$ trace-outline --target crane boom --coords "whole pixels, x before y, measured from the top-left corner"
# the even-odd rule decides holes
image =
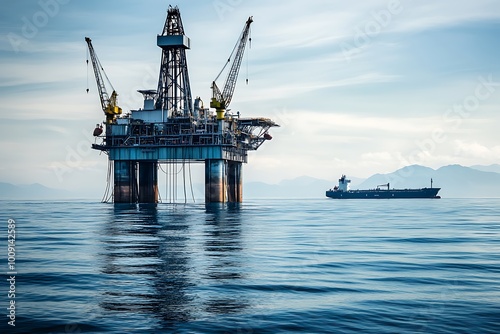
[[[85,37],[85,40],[87,43],[92,64],[94,72],[102,109],[106,116],[106,123],[109,124],[114,123],[116,116],[122,114],[122,109],[117,106],[117,97],[118,95],[110,83],[110,85],[113,91],[110,97],[108,94],[104,82],[102,74],[103,72],[109,83],[109,80],[96,54],[90,39],[89,37]],[[87,63],[88,65],[88,58]]]
[[[213,93],[210,105],[211,107],[216,109],[218,119],[223,119],[225,110],[229,105],[233,96],[243,56],[247,41],[249,40],[250,26],[253,21],[253,17],[249,17],[238,40],[237,44],[233,50],[233,54],[236,49],[236,52],[231,67],[225,82],[222,93],[216,84],[216,81],[222,72],[230,61],[231,57],[221,71],[212,84],[212,89]]]

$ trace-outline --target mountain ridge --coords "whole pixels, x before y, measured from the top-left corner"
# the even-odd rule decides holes
[[[347,176],[352,181],[350,189],[373,189],[379,185],[389,183],[391,188],[417,188],[430,187],[433,179],[433,186],[441,188],[439,195],[445,198],[470,198],[493,197],[500,198],[500,173],[479,169],[495,169],[497,165],[483,166],[477,165],[468,167],[457,164],[452,164],[435,169],[419,165],[406,166],[391,173],[377,173],[365,179]],[[277,184],[269,184],[261,182],[249,182],[244,185],[244,198],[319,198],[325,196],[325,191],[337,184],[336,181],[315,178],[308,176],[301,176],[294,179],[283,180]],[[303,181],[309,179],[309,183]],[[296,189],[300,187],[300,192]],[[301,181],[295,183],[295,180]]]
[[[0,199],[5,200],[29,200],[52,199],[62,199],[73,198],[72,193],[66,190],[60,189],[50,188],[38,183],[15,185],[10,183],[4,182],[0,182]]]
[[[493,197],[500,198],[500,173],[494,170],[500,170],[500,165],[496,164],[486,166],[476,165],[468,167],[456,164],[452,164],[435,169],[419,165],[406,166],[391,173],[377,173],[367,178],[347,177],[352,181],[350,189],[372,189],[382,184],[390,183],[390,188],[417,188],[430,187],[430,180],[433,179],[433,186],[441,188],[439,195],[444,198],[470,198]],[[325,191],[331,188],[337,184],[337,180],[328,180],[304,175],[295,178],[282,180],[275,184],[271,184],[259,181],[251,182],[245,182],[243,188],[244,198],[325,198]],[[16,185],[6,182],[0,182],[0,199],[5,200],[78,199],[86,196],[78,193],[72,191],[50,188],[39,183]],[[200,184],[200,195],[204,190],[204,185]]]

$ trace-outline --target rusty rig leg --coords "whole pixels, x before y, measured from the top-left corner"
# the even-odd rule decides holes
[[[136,167],[137,163],[134,161],[124,161],[114,160],[114,203],[136,203],[138,198],[137,193],[137,186]]]
[[[242,162],[228,161],[228,167],[227,165],[228,171],[228,202],[242,202]]]
[[[139,164],[139,203],[158,203],[158,166],[156,162],[152,161],[140,161]]]
[[[227,201],[227,194],[226,187],[227,181],[226,168],[227,166],[226,161],[217,159],[209,159],[205,161],[205,203],[223,203]]]

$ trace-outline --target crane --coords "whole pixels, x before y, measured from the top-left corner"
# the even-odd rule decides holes
[[[249,38],[250,26],[253,21],[253,17],[251,15],[246,22],[242,32],[228,60],[221,71],[213,82],[212,85],[212,97],[210,107],[216,109],[217,119],[220,120],[224,118],[224,114],[230,103],[233,95],[246,44],[249,39],[251,43],[251,38]],[[235,51],[236,51],[233,61],[224,85],[223,91],[221,92],[216,83],[216,81],[225,69]]]
[[[387,187],[387,190],[390,190],[390,183],[385,184],[377,185],[377,189],[378,191],[379,187]]]
[[[106,116],[106,123],[111,124],[115,122],[117,116],[121,114],[122,110],[117,104],[117,94],[107,76],[98,58],[92,45],[90,37],[85,37],[85,41],[87,42],[90,56],[92,63],[96,81],[101,103],[102,110]],[[103,79],[102,74],[103,72],[106,79],[113,90],[110,97],[108,94]],[[87,67],[89,62],[87,58]],[[89,90],[87,87],[87,94]]]

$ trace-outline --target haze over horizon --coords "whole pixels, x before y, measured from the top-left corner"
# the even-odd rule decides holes
[[[437,168],[451,164],[472,165],[489,165],[500,163],[500,113],[500,50],[497,45],[500,28],[500,3],[493,1],[459,1],[421,2],[398,0],[355,3],[313,0],[306,3],[293,1],[282,4],[259,1],[170,1],[179,7],[186,33],[191,40],[191,49],[187,53],[192,92],[209,104],[210,84],[224,64],[248,16],[253,16],[252,44],[245,57],[231,107],[246,117],[268,116],[282,126],[271,131],[274,139],[249,155],[249,162],[243,168],[245,182],[259,181],[271,183],[304,175],[335,180],[341,173],[361,177],[394,171],[404,166],[416,164]],[[108,157],[91,150],[93,127],[104,120],[91,67],[87,69],[85,36],[91,37],[97,53],[119,96],[119,104],[125,110],[141,108],[142,96],[135,90],[156,88],[161,55],[155,37],[162,30],[169,1],[113,1],[29,0],[2,4],[0,14],[0,125],[2,133],[2,181],[17,184],[40,183],[49,187],[63,189],[104,190]],[[204,176],[202,164],[193,167],[193,182],[202,182]]]

